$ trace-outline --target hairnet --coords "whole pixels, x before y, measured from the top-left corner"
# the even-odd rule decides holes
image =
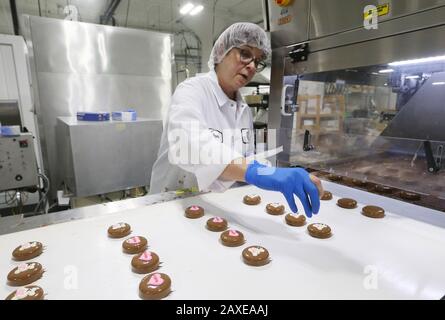
[[[217,39],[212,49],[208,63],[210,70],[213,70],[215,65],[221,62],[225,56],[232,48],[246,45],[260,49],[263,53],[263,58],[267,58],[271,52],[269,40],[265,31],[256,24],[247,22],[242,22],[233,24],[226,29]]]

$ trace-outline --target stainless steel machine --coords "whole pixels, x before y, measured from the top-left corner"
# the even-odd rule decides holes
[[[156,159],[162,132],[162,120],[157,120],[140,118],[135,121],[100,121],[96,122],[86,121],[79,121],[73,117],[59,117],[56,129],[59,173],[63,183],[66,194],[76,197],[88,196],[123,190],[130,188],[149,185],[152,167]]]
[[[168,105],[173,85],[172,81],[173,57],[172,53],[173,41],[171,34],[151,31],[100,25],[32,16],[23,16],[21,20],[21,28],[28,47],[35,101],[35,113],[38,121],[45,173],[50,178],[51,184],[50,197],[55,200],[57,191],[62,189],[62,182],[64,178],[59,175],[59,166],[62,154],[57,148],[56,126],[58,117],[74,117],[77,112],[122,111],[130,108],[135,110],[139,117],[161,120]],[[141,139],[140,144],[150,143],[150,139]],[[133,186],[133,181],[128,179],[127,187]],[[153,147],[159,144],[153,137]],[[138,173],[147,166],[137,168]],[[121,184],[121,179],[115,183]]]
[[[354,187],[380,193],[440,210],[445,212],[445,129],[445,110],[443,106],[445,95],[445,1],[370,1],[366,4],[352,0],[322,0],[272,1],[264,2],[273,47],[269,120],[269,130],[276,130],[277,141],[268,142],[284,146],[284,152],[277,156],[278,164],[284,166],[303,166],[329,178]]]

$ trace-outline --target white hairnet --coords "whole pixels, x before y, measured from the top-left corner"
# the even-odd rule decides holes
[[[208,63],[210,70],[213,70],[215,65],[221,62],[225,56],[232,48],[246,45],[260,49],[263,52],[264,58],[267,58],[271,52],[269,40],[265,31],[256,24],[247,22],[242,22],[233,24],[226,29],[218,38],[213,46]]]

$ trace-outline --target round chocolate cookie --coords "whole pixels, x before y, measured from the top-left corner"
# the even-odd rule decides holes
[[[189,207],[185,210],[185,216],[188,218],[192,219],[196,219],[202,217],[204,214],[204,210],[203,208],[199,206],[194,205]]]
[[[332,235],[331,230],[331,229],[328,225],[321,223],[314,223],[312,224],[311,224],[307,227],[309,234],[313,237],[322,239],[327,238],[328,238]]]
[[[147,239],[141,236],[135,236],[125,240],[122,244],[123,251],[126,253],[133,254],[139,253],[143,251],[147,248]]]
[[[382,208],[377,206],[369,205],[362,208],[362,214],[365,216],[372,218],[383,218],[385,215],[385,210]]]
[[[285,209],[284,205],[282,205],[278,203],[268,203],[266,207],[266,211],[268,214],[275,215],[280,215],[284,213]]]
[[[330,174],[326,177],[330,180],[333,181],[340,181],[342,180],[342,176],[334,174]]]
[[[23,244],[15,249],[12,253],[14,260],[21,261],[32,259],[40,255],[43,251],[43,247],[42,243],[35,241],[31,242],[30,242]]]
[[[253,194],[252,195],[248,195],[244,196],[243,201],[245,204],[250,205],[258,205],[261,201],[261,197],[259,195]]]
[[[44,272],[43,268],[41,264],[36,262],[25,263],[21,264],[9,272],[8,277],[7,275],[8,284],[12,286],[23,286],[31,283],[41,278]]]
[[[290,213],[285,216],[285,220],[288,225],[293,226],[304,226],[306,223],[306,218],[304,215],[294,214],[290,214]]]
[[[421,198],[420,194],[415,193],[406,191],[401,191],[399,194],[399,195],[402,199],[414,201],[420,200]]]
[[[141,274],[149,273],[155,271],[159,266],[160,263],[159,256],[155,253],[147,250],[133,257],[131,263],[133,272]]]
[[[112,238],[121,238],[127,236],[131,233],[131,229],[130,225],[126,223],[120,222],[109,227],[108,230],[108,236]]]
[[[228,226],[228,221],[220,217],[215,217],[213,218],[208,219],[206,225],[208,230],[216,232],[218,232],[226,230]]]
[[[7,296],[5,300],[43,300],[44,296],[44,291],[41,287],[37,286],[27,286],[19,288],[18,289]]]
[[[139,285],[139,294],[142,299],[153,300],[161,299],[167,297],[171,292],[171,281],[170,277],[166,274],[162,273],[153,273],[144,277],[141,281]]]
[[[252,246],[245,248],[242,252],[243,261],[247,264],[251,266],[262,266],[269,263],[270,261],[269,257],[269,253],[267,249],[263,247],[259,246]]]
[[[347,198],[342,198],[337,201],[337,205],[343,208],[350,209],[356,208],[357,204],[357,201],[353,199]]]
[[[375,186],[375,191],[379,193],[385,194],[389,194],[393,193],[394,189],[391,187],[379,184]]]
[[[240,231],[232,230],[227,230],[221,234],[220,238],[223,245],[231,247],[234,247],[243,245],[245,241],[244,236]]]
[[[320,200],[331,200],[333,197],[332,193],[328,191],[324,191],[323,195],[321,196]]]

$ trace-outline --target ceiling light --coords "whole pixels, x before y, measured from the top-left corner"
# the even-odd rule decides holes
[[[380,73],[391,73],[395,71],[392,69],[383,69],[378,72]]]
[[[417,64],[424,63],[441,61],[445,60],[445,56],[436,56],[434,57],[430,57],[417,59],[400,61],[389,63],[390,66],[400,66],[413,64]]]
[[[418,75],[414,75],[412,76],[407,76],[404,78],[409,79],[417,79],[421,77]]]
[[[195,15],[202,11],[204,7],[202,6],[204,5],[199,5],[195,7],[190,11],[190,15]]]
[[[445,82],[433,82],[432,85],[445,85]]]
[[[187,3],[181,7],[179,11],[181,13],[179,14],[185,15],[191,11],[195,6],[191,3],[189,2]]]

